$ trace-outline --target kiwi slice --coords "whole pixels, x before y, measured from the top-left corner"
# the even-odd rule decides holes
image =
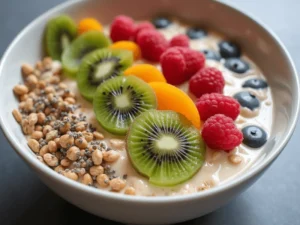
[[[123,70],[130,66],[133,62],[133,56],[131,52],[126,50],[111,49],[105,48],[96,50],[90,53],[84,57],[78,71],[77,76],[77,82],[80,93],[84,96],[87,100],[92,101],[97,88],[101,83],[111,78],[121,75]]]
[[[140,79],[136,77],[132,76],[119,76],[108,80],[102,83],[97,89],[94,96],[93,103],[95,113],[98,121],[103,128],[109,132],[119,135],[125,135],[130,125],[135,119],[139,115],[143,112],[152,109],[156,108],[157,102],[155,94],[153,90],[147,83]]]
[[[56,60],[61,60],[61,56],[63,52],[70,44],[75,37],[77,32],[77,27],[75,23],[69,16],[65,15],[60,15],[60,16],[53,18],[47,23],[45,37],[45,46],[47,54],[51,57]]]
[[[127,137],[127,151],[133,165],[138,172],[149,178],[150,183],[160,186],[172,186],[183,182],[191,178],[200,168],[203,164],[205,159],[205,145],[202,140],[198,129],[194,127],[190,121],[185,118],[182,114],[172,111],[149,110],[136,118],[130,127]]]
[[[73,77],[76,76],[79,66],[84,56],[93,51],[97,49],[107,47],[111,44],[111,40],[101,32],[97,31],[90,31],[84,33],[74,40],[69,47],[64,50],[62,57],[62,63],[64,71],[66,74]]]

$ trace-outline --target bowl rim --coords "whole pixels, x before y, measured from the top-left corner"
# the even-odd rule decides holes
[[[256,18],[230,3],[218,0],[214,2],[228,8],[250,19],[258,26],[270,34],[270,35],[279,47],[289,63],[293,73],[293,78],[296,84],[297,94],[295,97],[295,103],[296,103],[294,116],[290,119],[292,120],[291,125],[288,129],[283,140],[264,160],[264,161],[252,168],[247,170],[242,174],[234,178],[229,180],[223,184],[202,192],[191,193],[186,195],[166,196],[157,196],[153,197],[141,196],[128,196],[128,195],[112,193],[106,190],[97,189],[83,185],[81,183],[67,179],[48,167],[47,167],[28,154],[23,151],[24,147],[22,145],[16,138],[13,132],[9,131],[9,122],[5,123],[5,119],[0,113],[0,127],[8,141],[17,153],[33,168],[39,171],[48,177],[48,179],[52,179],[65,186],[65,188],[73,188],[77,191],[82,191],[95,196],[107,199],[140,203],[147,203],[147,204],[180,202],[184,201],[208,198],[213,195],[219,194],[235,187],[258,175],[261,172],[275,160],[283,150],[294,132],[299,114],[299,107],[300,103],[299,98],[299,80],[297,74],[296,68],[292,59],[286,48],[276,34],[266,25]],[[13,49],[16,42],[21,39],[24,34],[37,24],[42,21],[47,17],[59,11],[85,1],[83,0],[74,0],[62,3],[43,13],[28,24],[14,39],[4,53],[0,66],[0,76],[4,76],[2,72],[6,59],[10,53],[11,49]]]

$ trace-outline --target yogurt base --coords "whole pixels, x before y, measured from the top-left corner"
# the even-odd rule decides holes
[[[251,167],[257,159],[264,157],[263,147],[260,149],[252,149],[242,144],[229,153],[224,151],[218,151],[206,148],[206,160],[202,167],[193,178],[181,184],[174,187],[158,187],[149,183],[147,178],[142,176],[133,168],[127,155],[125,146],[118,150],[121,156],[117,162],[111,164],[111,167],[117,176],[127,176],[127,185],[134,187],[136,191],[136,195],[151,196],[166,196],[187,194],[205,190],[221,184],[239,175]],[[250,64],[250,70],[243,74],[237,74],[225,68],[223,58],[220,62],[212,60],[206,60],[206,66],[214,67],[222,71],[226,83],[224,91],[224,95],[231,96],[240,91],[249,91],[258,97],[261,103],[260,108],[253,111],[246,108],[241,108],[241,113],[235,122],[238,128],[241,129],[248,125],[256,125],[262,127],[269,135],[271,131],[273,116],[273,102],[270,88],[260,90],[256,90],[248,88],[242,88],[242,84],[247,80],[251,78],[258,78],[265,79],[262,73],[259,69],[247,56],[243,55],[242,58]],[[78,111],[84,113],[87,117],[89,122],[93,124],[96,128],[104,134],[107,145],[110,146],[109,140],[114,138],[123,139],[125,137],[117,137],[104,131],[99,125],[95,117],[92,104],[81,97],[78,91],[76,81],[67,79],[64,82],[68,85],[69,89],[76,93],[77,100],[81,107]],[[198,40],[191,40],[190,45],[191,49],[200,50],[208,49],[218,51],[218,42],[222,40],[222,36],[212,32],[209,32],[208,36]],[[171,26],[160,31],[169,39],[177,34],[185,33],[187,27],[175,22]],[[188,90],[188,82],[178,86],[189,95],[195,102],[196,98]],[[234,163],[232,158],[237,156],[242,161],[239,163]],[[150,63],[145,61],[141,60],[135,63]],[[155,65],[160,69],[159,63]],[[105,31],[108,32],[108,26]]]

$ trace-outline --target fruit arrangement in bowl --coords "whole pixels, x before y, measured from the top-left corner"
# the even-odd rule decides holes
[[[213,31],[183,23],[176,18],[164,17],[157,17],[149,21],[135,21],[128,16],[122,15],[116,16],[110,25],[105,25],[94,18],[83,18],[77,25],[69,15],[59,15],[49,20],[44,32],[44,48],[47,56],[33,66],[26,64],[21,67],[24,84],[17,84],[13,90],[20,102],[19,108],[13,110],[13,115],[27,137],[29,147],[36,156],[38,160],[63,176],[91,187],[129,195],[156,196],[180,195],[202,191],[215,187],[244,172],[261,156],[263,147],[267,141],[271,129],[273,114],[273,102],[270,88],[261,71],[243,52],[238,44]]]

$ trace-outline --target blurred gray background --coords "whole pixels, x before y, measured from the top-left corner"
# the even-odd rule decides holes
[[[299,121],[298,126],[294,135],[284,151],[262,178],[244,193],[222,208],[201,218],[183,223],[181,225],[215,225],[219,224],[226,225],[300,225],[300,196],[299,192],[300,184],[299,176],[300,166],[300,151],[298,141],[300,134]],[[59,197],[47,188],[12,149],[0,130],[0,225],[12,224],[49,225],[62,225],[75,223],[79,220],[91,224],[120,224],[95,217],[71,205]],[[231,0],[230,2],[259,19],[271,28],[281,39],[289,51],[299,71],[300,68],[300,0]],[[0,55],[3,54],[8,45],[21,29],[38,16],[50,8],[65,0],[0,0]]]

